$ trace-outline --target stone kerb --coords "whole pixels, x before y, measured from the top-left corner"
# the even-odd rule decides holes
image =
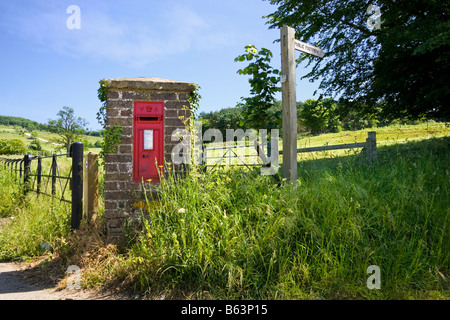
[[[134,101],[164,101],[164,156],[166,162],[171,163],[171,151],[178,142],[171,139],[173,131],[179,128],[185,128],[190,118],[190,107],[187,96],[195,90],[195,84],[157,78],[127,78],[125,79],[106,79],[108,88],[106,105],[107,111],[106,127],[117,125],[122,126],[121,142],[116,148],[115,152],[107,155],[105,161],[106,176],[105,181],[105,216],[107,220],[107,241],[111,243],[122,244],[124,240],[124,232],[123,228],[125,220],[140,217],[141,213],[139,206],[139,202],[144,200],[144,188],[142,184],[133,182],[133,105]],[[152,190],[145,190],[151,193]],[[144,187],[148,188],[149,184]]]

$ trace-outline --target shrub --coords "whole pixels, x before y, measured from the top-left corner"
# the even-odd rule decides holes
[[[8,155],[15,154],[25,154],[26,152],[26,148],[24,142],[19,139],[0,139],[0,154],[10,154]]]

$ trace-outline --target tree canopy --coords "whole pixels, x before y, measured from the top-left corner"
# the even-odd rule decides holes
[[[338,96],[356,108],[371,108],[377,103],[383,102],[383,111],[386,117],[399,118],[419,118],[423,117],[450,118],[448,103],[450,96],[449,82],[450,68],[450,24],[449,20],[450,6],[449,1],[419,0],[379,0],[371,2],[360,0],[304,0],[270,0],[271,4],[278,5],[277,10],[266,17],[271,28],[280,28],[286,24],[296,29],[296,39],[316,45],[324,50],[326,56],[321,60],[303,53],[299,60],[308,60],[308,64],[313,66],[312,71],[303,77],[314,81],[322,78],[319,88],[325,96]]]
[[[87,126],[87,121],[80,117],[76,117],[72,108],[65,106],[57,113],[58,119],[56,120],[49,120],[48,125],[51,132],[57,133],[61,137],[60,141],[66,148],[69,153],[70,150],[70,146],[80,134],[84,134],[86,130],[85,129],[86,124]]]

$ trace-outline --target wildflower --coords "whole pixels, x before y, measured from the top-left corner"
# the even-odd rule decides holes
[[[186,208],[181,208],[179,209],[178,210],[178,214],[184,214],[186,210],[184,209]]]
[[[133,207],[138,207],[136,208],[142,209],[146,206],[145,203],[146,202],[140,201],[138,202],[133,203]]]

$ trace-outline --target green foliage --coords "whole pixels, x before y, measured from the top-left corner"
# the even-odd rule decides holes
[[[38,122],[23,118],[19,117],[5,116],[0,116],[0,124],[4,125],[13,126],[18,126],[28,130],[29,131],[41,130],[42,131],[48,130],[48,126],[45,124],[38,123]]]
[[[49,120],[48,125],[49,131],[58,134],[60,138],[59,142],[63,144],[66,148],[67,152],[69,152],[71,144],[77,140],[80,135],[85,133],[86,120],[80,117],[76,117],[72,108],[65,106],[57,114],[58,118],[55,120]]]
[[[46,249],[41,245],[44,243],[50,245],[53,249],[59,247],[70,233],[70,215],[67,210],[70,210],[70,206],[59,201],[53,201],[51,197],[42,196],[38,197],[35,194],[23,195],[23,184],[8,170],[4,170],[2,166],[0,169],[0,219],[4,219],[5,223],[0,223],[0,260],[19,259],[25,260],[30,258],[37,257],[44,253]]]
[[[26,153],[26,149],[25,145],[23,141],[18,139],[0,139],[0,154],[2,154],[21,155]]]
[[[204,112],[200,113],[199,118],[202,122],[202,127],[203,133],[209,129],[217,129],[221,131],[223,136],[225,137],[226,129],[239,129],[237,128],[248,129],[241,126],[240,123],[243,117],[242,112],[243,107],[236,107],[234,108],[225,108],[218,111],[211,112],[207,113]]]
[[[279,6],[275,12],[267,16],[271,28],[279,28],[286,24],[296,29],[296,39],[316,45],[324,50],[325,56],[322,60],[303,53],[299,60],[308,60],[308,65],[313,65],[312,71],[303,77],[313,81],[321,79],[320,88],[327,97],[339,94],[350,103],[360,104],[365,103],[371,107],[381,100],[388,102],[382,106],[386,117],[399,118],[409,117],[415,119],[424,117],[450,118],[448,104],[450,93],[448,82],[450,50],[449,23],[450,8],[447,3],[436,1],[400,1],[380,0],[375,2],[381,9],[381,29],[369,29],[367,21],[370,16],[366,11],[370,2],[359,0],[341,1],[289,0],[270,0],[271,4]]]
[[[406,6],[385,4],[383,8],[383,27],[377,37],[377,41],[380,45],[379,57],[374,60],[374,75],[371,95],[373,100],[385,99],[386,103],[384,110],[385,113],[397,116],[406,116],[412,119],[416,119],[421,117],[450,119],[448,104],[450,97],[449,77],[450,71],[450,7],[448,3],[426,0],[428,1],[414,1]]]
[[[300,114],[300,118],[305,127],[309,130],[314,134],[322,132],[326,130],[330,132],[338,132],[340,129],[340,123],[335,111],[337,103],[333,99],[327,98],[322,100],[317,100],[309,99],[304,102],[301,109]]]
[[[43,149],[40,141],[36,138],[34,138],[29,147],[30,150],[37,151],[42,151]]]
[[[103,146],[103,142],[99,140],[94,143],[94,148],[102,148]]]
[[[123,129],[121,125],[116,124],[105,129],[104,140],[101,152],[100,153],[100,158],[104,159],[105,155],[110,153],[114,153],[116,151],[116,147],[121,141],[122,133]]]
[[[106,126],[106,110],[107,90],[107,81],[105,80],[100,80],[99,83],[100,86],[97,91],[98,98],[102,103],[101,107],[97,113],[97,119],[100,125],[104,127]]]
[[[259,50],[253,45],[247,45],[245,48],[246,53],[235,58],[235,62],[252,61],[248,66],[243,69],[239,69],[238,73],[242,75],[249,75],[252,77],[248,80],[251,86],[251,92],[252,96],[248,98],[242,98],[243,102],[238,105],[243,108],[242,112],[243,119],[239,126],[256,129],[273,129],[281,127],[281,112],[271,113],[269,110],[276,104],[275,93],[282,91],[278,84],[280,80],[279,76],[280,72],[269,65],[273,55],[271,51],[265,48]]]
[[[100,80],[99,82],[100,86],[98,90],[98,97],[102,104],[97,115],[97,119],[104,128],[104,140],[102,145],[102,149],[99,154],[100,159],[104,166],[105,163],[105,158],[107,154],[116,152],[116,146],[121,142],[123,127],[117,124],[106,126],[107,108],[106,104],[107,98],[107,80]],[[195,103],[196,96],[189,98]]]
[[[195,115],[199,107],[199,103],[201,99],[201,95],[199,94],[199,90],[202,88],[197,84],[195,84],[195,89],[190,93],[188,97],[188,101],[190,105],[190,109],[192,113],[192,116],[195,117]]]

